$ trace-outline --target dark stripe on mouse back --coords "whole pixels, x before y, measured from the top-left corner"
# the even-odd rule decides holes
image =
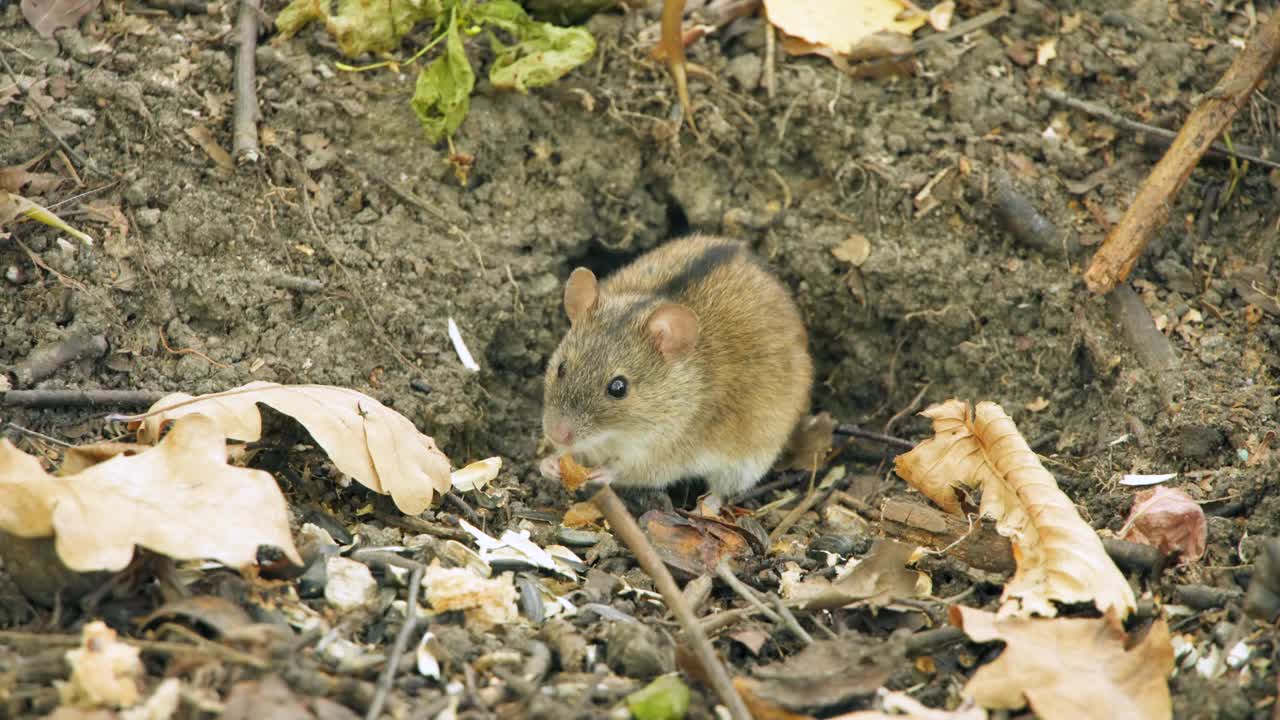
[[[655,288],[655,294],[661,297],[674,298],[682,296],[690,287],[703,280],[718,268],[729,263],[739,254],[741,246],[733,243],[710,245],[688,264],[686,268]]]

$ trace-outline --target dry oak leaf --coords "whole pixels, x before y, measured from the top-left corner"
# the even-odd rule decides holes
[[[450,460],[436,447],[434,440],[418,431],[411,421],[369,396],[350,389],[320,385],[285,385],[256,381],[228,391],[195,397],[179,392],[161,399],[146,413],[131,419],[144,421],[138,433],[141,442],[155,442],[165,422],[196,413],[212,418],[226,438],[251,443],[261,438],[262,418],[255,404],[262,403],[301,422],[341,472],[378,493],[389,494],[401,511],[412,516],[422,512],[451,488]]]
[[[1137,605],[1131,587],[1106,553],[1095,531],[1081,518],[1072,503],[1021,436],[1013,422],[996,403],[980,402],[972,414],[967,402],[953,399],[930,407],[921,414],[932,419],[935,435],[894,460],[897,474],[948,512],[958,514],[962,511],[956,488],[982,488],[980,514],[995,521],[998,533],[1011,539],[1018,570],[1004,589],[1002,614],[1037,614],[1051,617],[1057,613],[1052,601],[1066,603],[1093,602],[1101,612],[1113,611],[1123,620]]]
[[[69,477],[48,476],[37,460],[0,438],[0,529],[24,537],[55,536],[56,551],[66,566],[75,571],[120,570],[130,563],[135,544],[176,559],[212,559],[234,568],[254,564],[259,545],[278,546],[295,564],[303,564],[290,535],[285,499],[269,472],[226,465],[225,442],[212,421],[200,415],[179,420],[161,444],[134,456],[120,455]]]
[[[22,13],[32,27],[42,36],[47,38],[52,37],[55,30],[74,26],[86,15],[98,6],[100,0],[22,0],[20,6]]]
[[[1003,641],[1008,645],[995,661],[978,669],[963,691],[989,709],[1017,709],[1027,705],[1043,720],[1076,720],[1122,718],[1129,720],[1163,720],[1173,716],[1167,678],[1174,666],[1174,655],[1167,624],[1163,619],[1157,620],[1140,640],[1129,638],[1114,615],[1093,619],[1060,619],[998,618],[995,614],[956,605],[951,608],[951,622],[960,626],[975,642]]]

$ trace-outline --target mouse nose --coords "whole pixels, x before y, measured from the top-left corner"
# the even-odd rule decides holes
[[[567,419],[561,418],[557,418],[550,423],[548,427],[548,433],[552,441],[559,445],[566,446],[571,444],[574,436],[571,425]]]

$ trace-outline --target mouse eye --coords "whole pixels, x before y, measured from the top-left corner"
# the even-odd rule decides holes
[[[565,375],[565,365],[564,361],[559,361],[556,371],[556,375],[557,379],[563,379]]]
[[[628,389],[628,383],[625,377],[621,376],[617,376],[608,383],[607,391],[610,396],[616,399],[620,399],[626,396]]]

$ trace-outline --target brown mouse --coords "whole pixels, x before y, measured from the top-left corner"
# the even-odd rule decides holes
[[[787,290],[742,243],[721,237],[697,235],[663,244],[599,282],[588,268],[575,268],[565,287],[564,302],[571,326],[549,362],[545,377],[543,429],[560,454],[567,452],[620,487],[662,489],[684,478],[704,477],[711,491],[725,499],[755,485],[774,462],[809,405],[813,371],[803,319]],[[554,456],[543,463],[544,472],[555,477]]]

